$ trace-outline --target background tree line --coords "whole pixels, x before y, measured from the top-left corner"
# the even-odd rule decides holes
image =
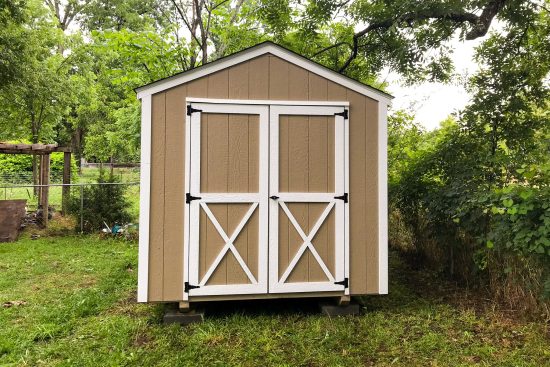
[[[433,81],[465,83],[473,96],[467,107],[429,133],[414,122],[414,111],[392,111],[389,124],[390,208],[390,244],[470,284],[487,286],[492,293],[516,306],[549,313],[550,278],[549,107],[550,37],[549,4],[548,0],[309,0],[0,0],[0,140],[24,140],[72,146],[79,157],[98,160],[139,161],[139,104],[132,89],[149,82],[186,70],[266,40],[273,40],[335,70],[380,88],[387,87],[381,79],[382,71],[393,70],[410,84]],[[480,70],[467,80],[459,78],[453,69],[451,40],[473,40],[484,37],[474,56]]]

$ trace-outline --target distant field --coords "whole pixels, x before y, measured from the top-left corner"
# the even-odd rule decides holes
[[[207,307],[206,322],[187,327],[161,325],[162,305],[140,305],[136,303],[137,244],[118,240],[102,240],[95,236],[49,237],[31,240],[28,233],[17,243],[0,244],[0,366],[321,366],[547,366],[550,359],[549,336],[546,324],[516,320],[474,305],[479,295],[459,289],[432,273],[415,271],[406,266],[395,253],[390,253],[390,295],[364,298],[361,316],[338,318],[320,316],[313,301],[244,303],[220,303]]]

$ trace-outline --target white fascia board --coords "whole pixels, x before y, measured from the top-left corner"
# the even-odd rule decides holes
[[[378,277],[379,281],[378,290],[379,294],[388,294],[388,189],[387,142],[387,115],[388,105],[383,103],[378,103],[378,194],[378,257],[379,264],[378,268],[379,272]]]
[[[150,212],[150,182],[151,160],[151,128],[152,98],[150,95],[142,97],[141,114],[141,153],[140,176],[140,203],[139,226],[139,236],[138,275],[138,283],[137,302],[148,302],[148,281],[149,259],[149,234]]]
[[[256,100],[224,99],[199,98],[193,97],[187,97],[186,100],[187,103],[199,103],[222,104],[258,105],[283,106],[289,105],[290,106],[336,106],[338,107],[349,106],[349,101],[303,101],[271,100]]]
[[[137,95],[138,99],[166,90],[235,65],[266,54],[271,54],[300,67],[345,87],[387,105],[391,102],[391,97],[386,94],[324,67],[281,47],[267,43],[241,52],[198,68],[151,84],[137,89]]]

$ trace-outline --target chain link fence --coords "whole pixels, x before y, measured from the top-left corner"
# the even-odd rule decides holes
[[[69,205],[65,203],[67,207],[63,208],[63,187],[69,187],[70,194],[68,199],[71,203],[71,216],[76,222],[76,228],[84,232],[87,223],[91,222],[93,214],[93,221],[98,222],[97,213],[91,213],[86,206],[96,204],[91,202],[92,198],[86,198],[87,188],[99,186],[103,187],[112,186],[122,187],[127,208],[124,223],[116,223],[116,226],[128,225],[133,223],[137,223],[139,215],[139,168],[116,168],[112,170],[106,170],[105,175],[109,176],[110,172],[116,178],[116,182],[97,182],[100,170],[99,168],[83,168],[80,174],[73,175],[73,184],[62,184],[62,175],[52,174],[50,178],[49,191],[49,216],[54,219],[59,216],[63,209],[67,209]],[[38,188],[42,186],[33,184],[32,172],[10,172],[8,173],[0,173],[0,200],[8,200],[23,199],[27,200],[27,216],[29,221],[40,224],[40,211],[38,199]],[[104,229],[115,227],[114,220],[106,218],[111,216],[99,219],[104,223]],[[111,198],[106,197],[101,200],[109,201]],[[75,203],[80,205],[75,209]]]

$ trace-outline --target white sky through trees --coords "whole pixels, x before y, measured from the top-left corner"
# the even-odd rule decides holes
[[[451,43],[454,49],[452,57],[455,67],[456,78],[449,84],[425,82],[417,85],[407,86],[401,85],[399,75],[394,73],[389,73],[386,80],[389,83],[388,90],[395,98],[392,103],[392,109],[406,109],[415,115],[415,120],[427,129],[432,130],[438,127],[441,121],[445,119],[451,114],[462,109],[467,104],[470,97],[465,88],[464,84],[467,80],[478,68],[478,66],[473,59],[475,48],[481,44],[486,37],[470,41],[463,41],[455,40]]]

